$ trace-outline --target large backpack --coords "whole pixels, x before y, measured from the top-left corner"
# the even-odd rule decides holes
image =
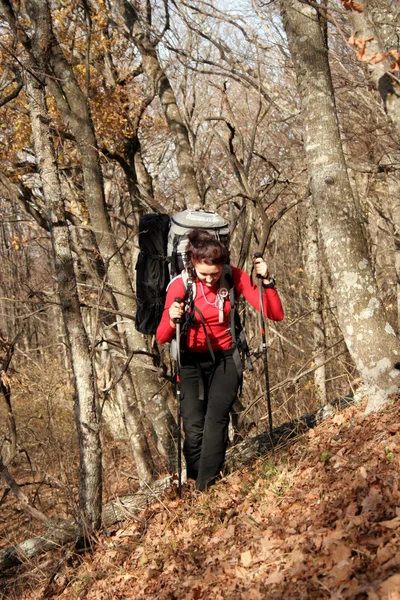
[[[185,210],[170,217],[165,214],[152,213],[141,217],[139,224],[139,243],[140,251],[136,267],[137,274],[136,281],[137,300],[136,329],[145,334],[154,334],[161,319],[168,285],[171,279],[181,274],[185,292],[184,297],[186,317],[193,313],[194,302],[196,295],[196,285],[189,279],[186,269],[186,250],[189,232],[197,228],[206,230],[229,248],[229,223],[214,211],[206,210]],[[235,361],[241,375],[244,359],[249,370],[253,370],[249,350],[237,309],[236,296],[233,284],[232,271],[230,265],[225,265],[220,282],[221,289],[226,288],[230,302],[230,328]],[[190,319],[186,318],[182,331],[184,336],[186,327],[190,325]],[[171,355],[175,350],[171,348]]]
[[[165,214],[152,213],[142,216],[139,223],[139,245],[140,251],[136,266],[136,282],[137,310],[135,324],[137,330],[145,334],[155,334],[162,315],[166,294],[167,286],[171,278],[181,273],[186,263],[186,248],[188,241],[188,233],[192,230],[197,228],[206,230],[213,235],[228,247],[229,243],[229,227],[228,222],[214,211],[206,210],[188,210],[179,212],[171,217]]]
[[[167,250],[170,263],[170,270],[171,278],[181,273],[186,266],[186,249],[188,241],[188,233],[194,229],[204,229],[216,238],[228,248],[230,236],[229,225],[227,221],[215,212],[210,210],[185,210],[172,216],[170,229],[168,237],[168,246]]]
[[[137,307],[135,322],[136,329],[143,334],[155,334],[159,322],[161,318],[164,307],[167,286],[170,280],[167,256],[168,235],[170,226],[170,217],[165,214],[152,213],[141,216],[139,224],[139,244],[140,250],[136,266],[136,285]]]

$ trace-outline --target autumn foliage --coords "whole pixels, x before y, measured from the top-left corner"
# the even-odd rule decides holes
[[[377,64],[389,58],[390,67],[392,71],[398,71],[400,68],[400,54],[398,50],[394,49],[384,53],[376,52],[368,52],[367,45],[370,42],[374,39],[373,37],[363,38],[358,38],[353,34],[348,41],[350,45],[355,47],[357,59],[363,62],[371,64]]]
[[[341,0],[341,2],[344,8],[349,11],[353,10],[360,13],[363,12],[362,6],[358,3],[353,1],[354,0]]]
[[[400,399],[395,397],[383,413],[363,417],[363,402],[340,412],[289,447],[279,449],[276,454],[261,457],[257,463],[224,479],[210,492],[197,496],[186,487],[181,500],[167,495],[134,519],[115,529],[101,534],[95,554],[82,556],[54,553],[43,562],[50,573],[58,563],[58,577],[50,583],[44,582],[24,598],[35,600],[42,598],[71,600],[81,596],[88,600],[115,600],[123,598],[186,599],[239,599],[257,600],[261,598],[353,599],[363,597],[375,600],[395,599],[399,586],[400,547],[397,533],[400,522],[400,491],[399,468],[400,436]]]

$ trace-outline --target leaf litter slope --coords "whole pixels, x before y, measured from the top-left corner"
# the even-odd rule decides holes
[[[400,598],[400,500],[399,477],[400,437],[400,398],[395,397],[381,412],[364,417],[362,405],[352,406],[307,433],[289,447],[278,449],[274,456],[261,457],[256,463],[227,477],[207,493],[198,495],[186,488],[181,499],[166,496],[135,520],[101,538],[95,552],[78,558],[78,562],[65,561],[55,581],[26,597],[100,600],[129,599],[260,599],[305,599],[344,598],[378,600]]]

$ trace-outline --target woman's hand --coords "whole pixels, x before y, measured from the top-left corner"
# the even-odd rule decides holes
[[[170,321],[172,327],[176,327],[176,319],[180,319],[183,317],[184,313],[184,304],[183,302],[179,302],[175,300],[171,305],[169,309],[169,313]]]
[[[257,276],[259,276],[264,280],[268,280],[269,278],[268,268],[267,264],[263,258],[261,257],[254,257],[253,260],[255,271]]]

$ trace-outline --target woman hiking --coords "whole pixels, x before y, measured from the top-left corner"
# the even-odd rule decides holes
[[[241,379],[234,356],[230,326],[230,303],[228,290],[224,287],[228,278],[225,274],[229,256],[228,248],[205,230],[196,229],[189,233],[186,254],[186,270],[197,289],[190,315],[189,326],[184,330],[183,349],[180,359],[181,410],[185,437],[183,449],[187,468],[187,478],[194,479],[196,489],[202,491],[216,481],[223,467],[228,437],[229,415],[237,394]],[[185,284],[180,274],[169,285],[162,318],[156,332],[157,341],[162,344],[172,341],[176,333],[176,322],[184,316]],[[261,256],[254,259],[255,274],[262,278],[264,315],[269,319],[277,321],[284,319],[283,309],[273,281],[269,276],[267,264]],[[230,265],[229,273],[237,299],[241,294],[256,310],[260,308],[259,291],[246,272]]]

